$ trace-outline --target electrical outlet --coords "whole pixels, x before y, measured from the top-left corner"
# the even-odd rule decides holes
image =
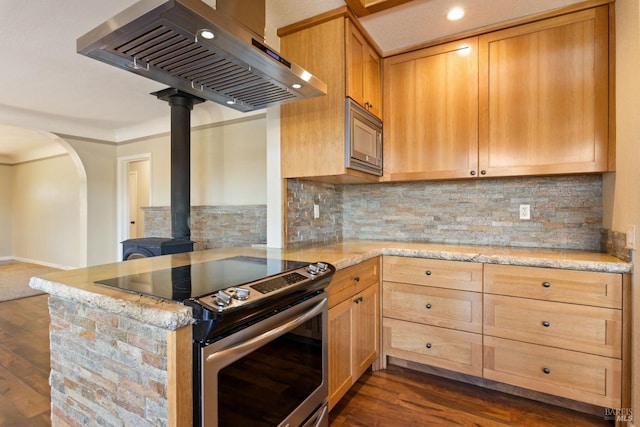
[[[530,220],[531,218],[530,205],[528,204],[521,204],[519,207],[519,219],[522,220]]]
[[[314,203],[313,208],[313,218],[315,219],[319,219],[320,214],[319,209],[319,205]]]

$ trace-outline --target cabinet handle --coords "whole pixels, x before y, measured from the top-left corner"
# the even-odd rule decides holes
[[[550,326],[550,322],[548,321],[543,321],[542,324],[544,327],[548,327]]]
[[[474,170],[470,171],[470,175],[473,176],[477,175],[476,174],[476,172],[477,171]]]
[[[481,170],[481,175],[486,175],[487,171],[486,173],[486,170]]]
[[[355,282],[359,282],[360,281],[360,277],[359,276],[355,276],[357,277],[353,277],[355,278],[353,279]]]
[[[544,374],[548,374],[547,375],[551,373],[550,369],[545,367],[544,369],[543,367],[543,370]]]
[[[543,282],[543,287],[548,288],[552,287],[551,286],[550,282]]]
[[[355,299],[352,301],[357,304],[363,301],[363,297],[359,297]]]
[[[426,346],[427,349],[429,349],[433,346],[432,345],[431,343],[427,343]]]
[[[424,273],[428,276],[429,276],[433,273],[432,272],[428,270]]]
[[[432,307],[432,305],[430,304],[426,304],[426,309],[431,309]]]

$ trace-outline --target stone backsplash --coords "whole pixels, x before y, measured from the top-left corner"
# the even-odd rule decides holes
[[[55,426],[84,426],[88,425],[117,426],[127,425],[145,427],[168,425],[167,368],[167,331],[131,319],[75,302],[67,301],[51,296],[49,300],[51,354],[57,356],[51,358],[51,423]]]
[[[301,180],[288,180],[288,245],[293,247],[311,243],[352,239],[419,241],[439,243],[516,246],[600,251],[603,210],[602,201],[602,177],[598,175],[576,175],[572,176],[533,177],[348,185],[327,184]],[[530,204],[531,220],[519,220],[519,204]],[[320,219],[313,220],[313,202],[320,203]]]
[[[250,246],[254,244],[266,244],[266,205],[220,205],[218,206],[191,206],[190,218],[191,238],[194,242],[194,250],[238,246]],[[171,237],[170,207],[144,207],[145,237]]]

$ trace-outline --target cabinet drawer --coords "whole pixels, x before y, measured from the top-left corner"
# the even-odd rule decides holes
[[[484,267],[484,291],[490,293],[546,300],[615,308],[622,308],[622,274],[577,271],[569,270],[489,264]]]
[[[562,303],[484,294],[484,334],[488,335],[584,352],[617,358],[621,358],[622,322],[621,310]]]
[[[334,275],[330,284],[326,289],[328,296],[328,304],[329,308],[334,306],[357,293],[361,292],[369,286],[380,282],[379,256],[352,266],[337,271]]]
[[[621,371],[622,365],[620,360],[565,350],[484,336],[484,365],[483,374],[485,378],[521,387],[606,407],[617,408],[621,407]]]
[[[383,317],[383,350],[384,356],[391,356],[472,375],[481,376],[482,372],[482,335],[420,324]]]
[[[444,289],[385,281],[383,285],[383,316],[408,321],[462,330],[469,332],[482,333],[482,294],[480,293]]]
[[[383,257],[383,280],[435,287],[480,292],[482,291],[482,277],[483,265],[479,263],[439,260],[419,258],[388,256]]]

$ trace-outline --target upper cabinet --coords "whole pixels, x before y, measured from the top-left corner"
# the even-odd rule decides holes
[[[470,38],[385,59],[384,97],[385,101],[384,134],[385,143],[384,160],[384,177],[389,180],[412,180],[458,178],[468,177],[477,171],[478,145],[478,38]]]
[[[481,36],[479,45],[480,63],[480,100],[479,167],[489,176],[548,174],[608,171],[609,111],[609,15],[607,5],[595,8]]]
[[[380,117],[382,113],[381,62],[378,49],[367,39],[346,7],[330,13],[280,29],[277,34],[281,37],[280,49],[283,56],[311,71],[328,86],[327,95],[281,106],[281,154],[283,178],[306,178],[331,182],[378,182],[379,176],[346,167],[347,154],[346,139],[347,122],[346,99],[351,98],[371,113]]]
[[[605,5],[481,35],[477,38],[463,40],[387,58],[384,63],[385,180],[408,180],[603,172],[610,169],[609,140],[609,6]]]
[[[346,63],[347,79],[347,95],[367,110],[379,118],[382,118],[382,85],[381,78],[382,62],[380,56],[355,26],[351,20],[346,19],[346,49],[347,59]]]

